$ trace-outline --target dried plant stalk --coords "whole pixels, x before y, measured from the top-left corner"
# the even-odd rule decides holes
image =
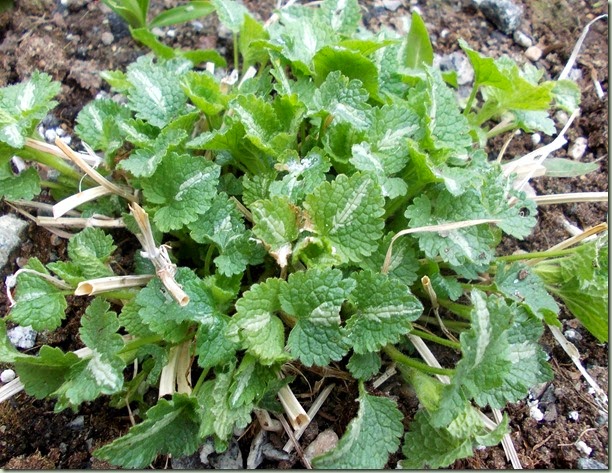
[[[131,287],[138,287],[146,285],[154,276],[152,275],[127,275],[125,276],[115,276],[88,280],[80,282],[74,292],[74,295],[81,296],[85,295],[89,296],[111,291],[119,289],[123,289]]]
[[[85,203],[100,197],[112,194],[112,192],[109,188],[102,186],[97,186],[77,193],[53,205],[53,215],[55,219],[63,216],[69,211]]]

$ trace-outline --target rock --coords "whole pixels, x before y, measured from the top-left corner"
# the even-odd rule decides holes
[[[568,153],[572,159],[576,160],[580,160],[586,152],[588,141],[586,137],[578,137],[570,147]]]
[[[545,391],[544,391],[538,401],[542,404],[546,404],[546,405],[555,403],[557,401],[557,397],[555,395],[555,388],[553,384],[550,384]]]
[[[525,52],[525,57],[531,61],[534,62],[538,61],[542,56],[543,52],[538,46],[530,46]]]
[[[578,421],[580,416],[578,412],[576,411],[572,411],[568,413],[568,418],[576,422]]]
[[[541,142],[541,136],[539,133],[535,133],[531,135],[531,139],[532,143],[534,146],[537,145]]]
[[[199,454],[201,463],[206,466],[208,466],[210,462],[209,458],[215,451],[213,439],[209,437],[201,448]]]
[[[29,326],[17,326],[7,331],[7,333],[9,340],[15,347],[25,349],[29,349],[34,347],[37,335],[37,332]]]
[[[580,469],[601,469],[608,470],[608,466],[596,460],[589,458],[580,458],[577,463],[577,468]]]
[[[67,425],[70,429],[77,430],[82,430],[84,427],[84,417],[83,415],[79,415],[72,420]]]
[[[114,35],[110,32],[105,32],[101,34],[101,41],[104,45],[108,46],[112,44],[114,41]]]
[[[575,443],[575,447],[580,451],[586,455],[590,455],[592,452],[592,448],[587,445],[584,441],[580,440]]]
[[[337,444],[339,439],[336,433],[332,429],[327,429],[320,433],[308,446],[304,451],[304,457],[310,462],[313,458],[329,451],[334,448]]]
[[[265,458],[269,460],[280,461],[288,461],[291,459],[291,455],[283,450],[278,449],[274,447],[271,443],[266,443],[263,448],[263,454]]]
[[[108,14],[109,26],[111,31],[116,41],[126,37],[130,36],[129,26],[120,16],[113,12]]]
[[[521,22],[523,11],[522,7],[516,4],[511,0],[482,0],[477,3],[478,8],[481,10],[485,17],[489,19],[493,23],[503,32],[507,34],[510,34],[518,28]]]
[[[8,383],[13,380],[15,379],[16,375],[15,371],[11,369],[5,369],[7,370],[3,370],[0,374],[0,382],[4,383]]]
[[[519,30],[516,30],[513,35],[513,38],[516,43],[521,46],[527,49],[528,48],[532,46],[533,44],[532,40],[526,34]]]
[[[250,449],[247,458],[246,469],[256,469],[263,461],[264,457],[263,452],[263,448],[267,441],[267,433],[262,428],[258,433],[253,439],[251,443]]]
[[[210,458],[210,463],[214,469],[224,469],[239,470],[244,469],[244,463],[241,451],[235,439],[233,439],[225,452],[216,456]]]
[[[474,71],[466,55],[458,51],[442,56],[436,55],[434,58],[434,66],[438,66],[442,72],[452,71],[456,71],[457,75],[457,85],[464,85],[472,82],[474,78]]]
[[[0,268],[3,268],[7,264],[9,256],[21,243],[22,235],[28,224],[27,222],[10,214],[7,214],[0,217]]]
[[[543,420],[547,422],[553,422],[557,419],[558,415],[557,409],[555,404],[553,403],[548,406],[544,414]]]
[[[403,2],[400,0],[383,0],[383,5],[386,9],[394,12],[395,11],[401,6]]]
[[[171,457],[171,465],[172,469],[187,470],[195,470],[202,469],[202,464],[200,460],[200,455],[196,451],[196,453],[188,456],[176,457]]]
[[[554,117],[557,121],[560,126],[562,127],[566,124],[569,119],[569,118],[568,114],[564,111],[563,110],[559,110],[555,113]]]

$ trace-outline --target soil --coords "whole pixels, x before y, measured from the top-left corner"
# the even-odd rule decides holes
[[[53,120],[70,134],[78,111],[102,90],[109,91],[98,72],[111,69],[121,69],[147,51],[132,40],[124,24],[99,1],[15,0],[13,10],[0,14],[0,86],[22,81],[36,69],[44,71],[63,83]],[[507,407],[513,441],[524,469],[576,468],[580,457],[588,457],[608,465],[608,419],[594,401],[582,376],[547,331],[542,340],[555,373],[554,380],[534,393],[546,418],[539,422],[531,417],[526,400]],[[0,405],[0,467],[8,469],[113,468],[91,456],[92,451],[127,431],[131,424],[127,411],[108,408],[105,399],[83,404],[78,412],[53,413],[54,402],[38,401],[22,393]],[[582,93],[581,115],[567,133],[568,144],[555,155],[566,158],[569,146],[580,136],[589,139],[583,162],[599,161],[600,170],[580,178],[536,178],[534,188],[538,194],[608,190],[608,22],[599,20],[590,30],[577,61]],[[508,55],[525,64],[525,48],[500,31],[466,0],[403,1],[395,12],[384,7],[382,0],[363,1],[363,23],[372,30],[385,24],[405,33],[405,19],[417,7],[424,18],[436,52],[442,54],[459,50],[458,39],[463,38],[476,49],[490,56]],[[555,79],[563,68],[585,24],[606,11],[606,3],[578,0],[523,0],[524,16],[520,27],[545,53],[536,65],[545,70],[546,77]],[[562,223],[563,219],[583,229],[607,220],[607,203],[545,206],[539,209],[539,223],[532,236],[521,242],[505,239],[499,252],[546,249],[570,236]],[[327,377],[336,387],[300,442],[305,446],[322,430],[332,427],[340,436],[358,408],[353,400],[356,387],[344,379]],[[32,256],[46,262],[66,257],[66,241],[30,224],[26,240],[0,274],[0,314],[8,313],[4,279]],[[166,44],[188,48],[215,48],[227,56],[231,66],[232,49],[231,34],[226,34],[212,15],[198,25],[188,24],[164,29]],[[600,344],[568,314],[562,314],[564,330],[571,328],[577,333],[574,342],[588,371],[606,391],[608,384],[608,344]],[[53,334],[39,334],[38,344],[51,343],[68,351],[81,347],[76,331],[85,301],[75,301],[63,327]],[[500,445],[475,452],[473,457],[455,462],[453,469],[505,469],[511,467]],[[379,392],[397,400],[409,423],[417,407],[417,400],[395,376],[380,387]],[[302,366],[293,387],[307,409],[314,398],[323,374]],[[535,148],[530,137],[515,136],[505,154],[518,157]],[[243,1],[260,20],[268,19],[277,1]],[[278,469],[303,467],[295,454],[291,461],[264,461],[262,468]],[[250,427],[238,442],[245,458],[255,431]],[[125,234],[113,235],[121,242],[119,253],[128,254],[134,247]],[[175,0],[151,1],[154,13],[177,4]],[[505,137],[490,142],[490,155],[495,158]],[[581,439],[593,450],[590,455],[581,452],[575,445]],[[597,79],[606,93],[603,100],[597,96],[593,81]],[[272,435],[272,442],[282,447],[287,438]],[[170,464],[161,456],[152,466],[162,468]],[[400,454],[392,456],[387,467],[394,468]],[[0,202],[0,213],[12,212],[6,204]],[[553,139],[543,136],[543,144]]]

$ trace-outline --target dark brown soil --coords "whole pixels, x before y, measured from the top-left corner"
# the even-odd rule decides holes
[[[73,0],[67,7],[54,0],[15,0],[15,9],[0,15],[0,87],[25,79],[36,69],[45,71],[63,84],[55,116],[70,132],[79,109],[108,86],[99,78],[99,71],[122,68],[147,51],[135,43],[101,1]],[[131,424],[127,411],[108,408],[105,399],[83,404],[78,413],[53,414],[53,402],[38,401],[22,393],[0,405],[0,467],[8,469],[111,468],[108,464],[93,459],[90,452],[127,431]],[[574,446],[580,439],[593,449],[590,457],[608,465],[608,416],[599,410],[581,375],[547,331],[542,341],[551,358],[556,378],[540,392],[540,408],[547,416],[543,422],[532,419],[525,401],[508,406],[512,439],[524,468],[576,468],[578,459],[587,456]],[[569,144],[582,135],[588,139],[588,148],[582,161],[599,161],[601,170],[582,178],[562,179],[538,178],[534,187],[538,194],[608,190],[608,95],[601,101],[595,93],[593,79],[599,80],[604,91],[608,90],[608,27],[606,21],[594,24],[576,64],[581,71],[582,113],[568,133],[568,144],[555,155],[565,158]],[[381,1],[362,1],[365,26],[374,29],[387,24],[403,32],[402,18],[410,14],[410,5],[417,5],[425,20],[437,53],[443,54],[459,50],[457,39],[463,38],[480,51],[495,58],[505,53],[525,63],[524,49],[494,27],[469,1],[405,1],[394,13],[384,8]],[[545,53],[537,64],[551,78],[557,78],[585,24],[606,10],[605,3],[582,0],[522,1],[525,11],[521,28]],[[505,240],[500,251],[546,249],[570,236],[560,222],[563,218],[582,229],[608,220],[606,203],[559,205],[540,208],[537,230],[523,242]],[[334,390],[301,441],[304,446],[321,431],[331,426],[340,436],[356,412],[355,386],[346,380],[328,377],[325,382],[335,382]],[[27,240],[0,274],[0,314],[8,313],[4,278],[18,269],[17,264],[35,256],[45,262],[65,258],[66,242],[31,223]],[[187,24],[176,28],[174,38],[164,37],[165,43],[186,48],[215,48],[232,58],[231,40],[218,34],[218,21],[211,17],[204,20],[202,32]],[[608,345],[599,345],[577,321],[566,315],[563,327],[577,330],[580,340],[574,340],[585,366],[606,391],[608,383]],[[76,301],[62,328],[52,334],[39,334],[39,340],[71,351],[82,346],[76,334],[84,305]],[[510,469],[501,446],[475,452],[474,457],[456,462],[452,468]],[[381,392],[397,400],[409,424],[418,403],[396,377],[381,386]],[[310,405],[322,374],[302,367],[293,385],[306,408]],[[517,136],[506,151],[507,156],[519,156],[534,149],[530,137]],[[269,17],[277,1],[244,1],[262,21]],[[265,461],[263,468],[302,468],[298,458],[288,462]],[[255,432],[249,428],[239,442],[245,458]],[[133,244],[121,233],[115,240],[123,242],[118,253],[133,251]],[[174,0],[151,1],[155,12],[179,3]],[[496,155],[506,137],[491,142],[490,152]],[[153,466],[163,469],[168,459],[160,457]],[[109,45],[102,43],[104,33],[115,36]],[[287,439],[279,437],[270,439],[281,447]],[[395,455],[387,465],[393,469],[400,455]],[[0,214],[11,211],[6,204],[0,203]],[[576,421],[569,416],[572,411],[579,413]]]

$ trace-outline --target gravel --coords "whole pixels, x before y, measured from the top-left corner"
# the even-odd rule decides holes
[[[520,25],[522,18],[523,11],[522,7],[510,0],[480,0],[482,1],[475,2],[486,18],[496,25],[501,31],[507,34],[512,34]]]
[[[7,333],[9,340],[13,346],[23,349],[29,349],[34,347],[36,340],[37,332],[29,326],[17,326],[13,328],[8,330]]]
[[[10,214],[0,216],[0,269],[4,267],[8,262],[9,255],[22,243],[22,237],[25,229],[28,225],[27,222]]]

